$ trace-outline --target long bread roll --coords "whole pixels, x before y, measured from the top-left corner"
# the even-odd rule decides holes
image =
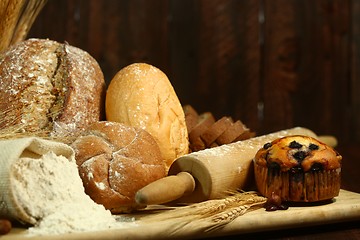
[[[166,166],[166,171],[175,159],[189,152],[189,145],[187,128],[183,109],[174,89],[165,73],[153,66],[145,63],[133,63],[121,69],[112,79],[107,89],[105,105],[106,117],[108,121],[119,122],[127,125],[145,130],[154,137],[159,147]]]
[[[138,192],[136,197],[138,201],[147,204],[163,203],[175,200],[179,202],[189,203],[194,202],[199,202],[204,200],[220,198],[224,197],[228,192],[240,189],[245,189],[248,183],[252,181],[253,167],[252,160],[257,152],[264,144],[277,138],[292,135],[304,135],[319,138],[316,134],[308,129],[299,127],[289,129],[241,141],[188,154],[176,159],[169,169],[169,175],[173,175],[154,182],[145,187]],[[192,191],[193,186],[189,180],[192,176],[195,181],[195,187]],[[177,177],[180,172],[186,172],[191,174],[181,176]]]

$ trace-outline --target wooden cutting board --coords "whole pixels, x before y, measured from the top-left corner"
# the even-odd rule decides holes
[[[213,231],[204,232],[207,223],[199,221],[193,221],[183,226],[173,222],[173,220],[165,220],[160,222],[144,224],[140,222],[129,227],[120,229],[113,229],[105,231],[68,234],[64,235],[35,237],[40,240],[45,239],[53,240],[64,239],[70,240],[75,239],[85,239],[89,240],[94,239],[101,239],[105,240],[110,239],[163,239],[206,238],[212,236],[222,236],[263,231],[284,229],[333,223],[356,220],[360,220],[360,194],[344,190],[341,190],[339,196],[329,203],[320,205],[294,206],[290,206],[289,210],[270,212],[266,212],[263,208],[248,212],[223,227]],[[8,234],[0,238],[3,240],[18,240],[23,239],[26,234],[26,229],[15,228]],[[25,239],[35,239],[30,236]]]

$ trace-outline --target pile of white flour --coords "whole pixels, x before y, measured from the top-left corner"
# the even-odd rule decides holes
[[[82,182],[75,162],[71,162],[65,157],[50,152],[37,159],[25,157],[20,159],[13,165],[15,176],[14,186],[17,197],[28,214],[37,220],[36,225],[28,229],[29,234],[38,234],[43,235],[102,230],[113,228],[120,228],[135,224],[131,219],[126,222],[119,222],[111,215],[110,211],[106,210],[103,206],[95,203],[89,196],[85,194]]]

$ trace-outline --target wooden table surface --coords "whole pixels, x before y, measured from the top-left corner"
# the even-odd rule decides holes
[[[295,239],[314,239],[319,240],[323,239],[325,240],[338,239],[355,240],[360,239],[360,219],[356,221],[345,222],[309,227],[302,227],[277,231],[270,231],[247,234],[227,236],[225,239],[288,239],[286,240]],[[351,146],[338,146],[337,149],[343,157],[342,176],[342,189],[360,193],[360,144],[355,144]],[[211,238],[214,239],[224,239],[224,236],[221,238]]]
[[[317,226],[311,225],[307,227],[301,226],[300,225],[292,228],[294,226],[285,224],[287,226],[291,226],[291,228],[287,229],[269,231],[263,230],[256,232],[239,234],[238,233],[242,231],[224,231],[225,237],[223,233],[220,237],[215,237],[209,238],[209,235],[204,235],[203,239],[211,239],[215,240],[220,239],[327,239],[344,239],[348,240],[355,239],[360,239],[360,218],[346,218],[349,219],[356,219],[354,220],[338,220],[342,222],[333,223],[333,221],[322,224],[321,222],[316,221]],[[360,193],[360,150],[360,145],[356,145],[352,146],[341,146],[336,148],[343,157],[342,176],[342,189],[353,192]],[[356,213],[351,211],[352,208],[341,207],[341,213]],[[337,214],[339,213],[339,208],[334,206],[330,211],[336,210]],[[308,216],[320,216],[313,211]],[[156,236],[151,233],[155,231],[148,231],[148,236]],[[243,223],[252,223],[251,218]],[[233,232],[237,235],[225,235]],[[130,236],[132,235],[127,235],[121,230],[124,236]],[[198,232],[195,237],[201,237]],[[113,235],[108,235],[112,237],[105,239],[112,239]],[[324,214],[324,221],[326,221],[326,217]],[[272,221],[269,217],[267,221]],[[273,224],[278,224],[277,222],[273,222]],[[253,222],[261,224],[261,222]],[[245,226],[242,223],[241,227]],[[360,210],[358,207],[356,211]],[[260,227],[259,227],[259,229],[265,229]]]

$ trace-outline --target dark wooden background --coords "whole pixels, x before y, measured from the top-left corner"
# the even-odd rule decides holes
[[[249,127],[260,134],[297,126],[307,127],[319,134],[330,134],[336,136],[339,141],[338,151],[344,156],[342,187],[360,193],[360,19],[360,0],[49,0],[35,22],[29,36],[64,41],[87,51],[98,61],[103,70],[107,83],[122,67],[135,62],[146,62],[156,66],[166,73],[174,87],[182,104],[192,104],[199,112],[212,111],[218,118],[225,115],[241,120]],[[328,231],[327,233],[316,235],[328,239],[336,237],[350,239],[355,239],[358,234],[358,230],[351,235],[342,228],[336,232],[329,231],[333,227],[326,226],[322,228],[315,227],[317,232]],[[294,234],[311,234],[307,228],[303,233],[295,231],[281,232],[284,239],[293,239]],[[357,222],[352,225],[346,224],[345,229],[358,228]]]
[[[146,62],[158,67],[167,74],[182,104],[192,104],[199,112],[212,111],[218,118],[225,115],[241,120],[249,127],[260,134],[297,126],[307,127],[319,134],[330,134],[337,137],[340,145],[360,143],[360,37],[360,0],[174,0],[49,0],[33,25],[29,37],[47,38],[68,43],[88,51],[99,63],[103,70],[107,83],[122,67],[135,62]]]

